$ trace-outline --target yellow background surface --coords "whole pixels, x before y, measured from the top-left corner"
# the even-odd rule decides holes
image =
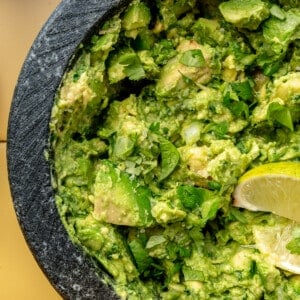
[[[33,257],[25,241],[20,229],[14,212],[8,184],[6,164],[6,137],[8,113],[14,88],[20,69],[32,43],[37,34],[43,25],[60,1],[56,0],[0,0],[0,114],[0,300],[57,300],[62,299],[48,281],[46,277],[40,269]]]

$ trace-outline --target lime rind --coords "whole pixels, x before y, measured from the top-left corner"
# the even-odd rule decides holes
[[[295,177],[300,179],[300,162],[297,162],[286,161],[282,162],[279,162],[271,163],[260,165],[251,169],[245,173],[241,176],[238,183],[242,183],[246,180],[255,176],[272,175],[284,175],[292,177]]]

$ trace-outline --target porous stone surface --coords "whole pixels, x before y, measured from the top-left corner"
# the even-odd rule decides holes
[[[59,293],[66,299],[117,299],[112,289],[102,283],[99,267],[79,249],[72,244],[64,227],[60,220],[54,198],[54,192],[51,185],[50,165],[46,158],[49,145],[49,123],[51,111],[55,94],[70,60],[77,46],[91,35],[95,27],[116,12],[126,6],[129,0],[63,0],[53,13],[41,30],[30,50],[22,68],[16,87],[11,108],[9,120],[7,152],[9,179],[16,213],[27,242],[40,266]]]

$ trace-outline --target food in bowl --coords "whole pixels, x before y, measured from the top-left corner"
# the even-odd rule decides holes
[[[227,1],[166,0],[146,1],[131,1],[126,9],[107,20],[92,37],[78,48],[57,92],[50,122],[51,140],[51,159],[57,206],[62,220],[73,242],[80,246],[108,275],[103,280],[112,286],[122,299],[271,299],[275,298],[294,299],[300,296],[300,276],[278,267],[268,259],[268,253],[261,251],[256,237],[282,228],[293,227],[293,238],[285,249],[297,258],[299,254],[299,224],[267,212],[254,212],[232,206],[232,195],[239,177],[251,168],[272,162],[287,161],[298,162],[300,155],[300,40],[300,9],[298,1],[231,0]]]

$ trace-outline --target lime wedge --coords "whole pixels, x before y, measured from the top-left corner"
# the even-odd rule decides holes
[[[296,274],[300,274],[300,255],[291,253],[287,247],[288,243],[293,239],[294,233],[295,231],[300,229],[300,225],[293,221],[286,219],[278,222],[273,226],[255,225],[253,227],[253,233],[257,248],[261,253],[265,255],[266,260],[270,263],[282,269]]]
[[[300,162],[278,162],[261,165],[252,169],[247,172],[240,178],[233,194],[233,205],[239,207],[254,211],[264,211],[271,212],[275,214],[295,221],[300,222]]]

